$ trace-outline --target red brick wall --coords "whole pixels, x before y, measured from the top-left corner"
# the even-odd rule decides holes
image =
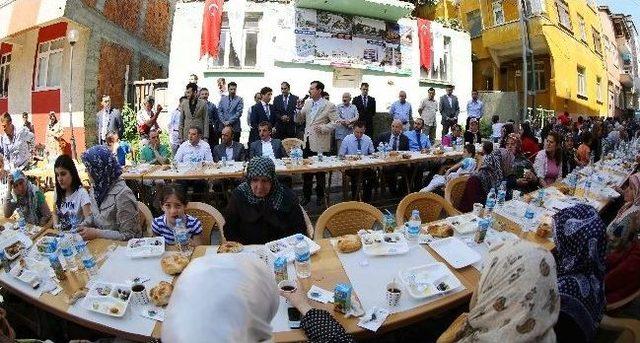
[[[167,73],[162,66],[147,58],[142,56],[140,60],[139,71],[140,73],[138,78],[147,80],[151,79],[156,79],[163,78],[167,77]]]
[[[170,29],[169,27],[170,17],[170,5],[168,0],[148,0],[147,5],[146,14],[143,33],[144,39],[152,45],[160,50],[168,52],[167,42],[166,38]]]
[[[106,18],[129,31],[135,33],[137,29],[138,16],[141,0],[106,0],[103,14]]]
[[[117,108],[121,108],[123,104],[123,96],[125,83],[124,78],[127,64],[131,65],[133,53],[132,51],[120,45],[111,42],[103,41],[101,46],[100,53],[98,76],[98,85],[96,95],[97,96],[96,103],[98,104],[102,95],[110,95],[112,100],[112,105]]]
[[[81,1],[87,5],[87,6],[91,7],[95,7],[96,5],[97,0],[83,0]]]

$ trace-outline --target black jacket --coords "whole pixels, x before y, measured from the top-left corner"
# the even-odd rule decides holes
[[[409,142],[408,137],[401,133],[399,136],[399,151],[409,151]],[[385,143],[389,143],[391,139],[391,132],[387,132],[378,136],[375,142],[374,143],[376,147],[382,142]]]

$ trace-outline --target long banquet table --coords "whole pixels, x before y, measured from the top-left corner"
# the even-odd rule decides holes
[[[8,275],[1,275],[5,272],[0,271],[0,286],[37,307],[78,324],[112,335],[137,341],[146,341],[149,337],[113,328],[70,313],[67,298],[88,281],[85,276],[70,276],[60,284],[64,291],[57,295],[45,293],[36,298],[16,287],[14,282],[7,282]],[[480,273],[476,267],[468,266],[457,270],[447,265],[452,272],[464,284],[464,289],[415,308],[390,315],[377,333],[393,330],[455,308],[468,302],[479,281]],[[313,284],[331,291],[337,283],[350,283],[349,278],[329,239],[322,239],[317,242],[321,248],[312,258],[312,273],[310,278],[298,282],[306,291]],[[538,243],[551,250],[554,246],[552,240],[538,237],[532,232],[524,232],[518,223],[505,217],[495,215],[503,230],[511,232],[522,238]],[[311,305],[330,310],[347,331],[358,338],[363,338],[374,334],[356,325],[359,319],[345,318],[340,314],[333,311],[333,304],[324,305],[313,301]],[[89,242],[89,247],[96,257],[102,255],[113,245],[123,246],[126,242],[116,242],[100,239]],[[275,340],[281,342],[305,341],[306,339],[301,329],[274,333]],[[204,255],[208,250],[216,247],[200,246],[195,248],[191,260]],[[624,173],[618,173],[618,186],[625,183],[632,170],[635,170],[635,165]],[[427,245],[421,245],[436,261],[445,261]],[[162,323],[157,321],[150,336],[160,337]],[[611,201],[600,200],[598,207],[601,209]],[[33,238],[43,235],[46,231],[42,231]],[[354,289],[357,297],[358,292]]]

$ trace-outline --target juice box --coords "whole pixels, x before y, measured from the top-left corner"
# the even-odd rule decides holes
[[[346,313],[350,310],[351,306],[351,302],[352,286],[345,284],[337,284],[334,291],[334,310],[347,314]]]

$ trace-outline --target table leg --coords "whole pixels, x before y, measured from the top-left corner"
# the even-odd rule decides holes
[[[361,192],[362,190],[363,176],[363,169],[361,168],[359,169],[358,170],[358,178],[356,188],[356,198],[359,200],[357,201],[362,201],[362,196]]]
[[[325,174],[328,174],[328,177],[326,177],[327,181],[327,186],[325,189],[325,195],[324,193],[325,199],[325,208],[328,208],[330,203],[331,181],[332,183],[332,172],[330,171]]]
[[[345,171],[341,171],[342,179],[342,184],[343,202],[344,202],[348,201],[347,196],[347,189],[348,185],[347,180],[347,175]]]

